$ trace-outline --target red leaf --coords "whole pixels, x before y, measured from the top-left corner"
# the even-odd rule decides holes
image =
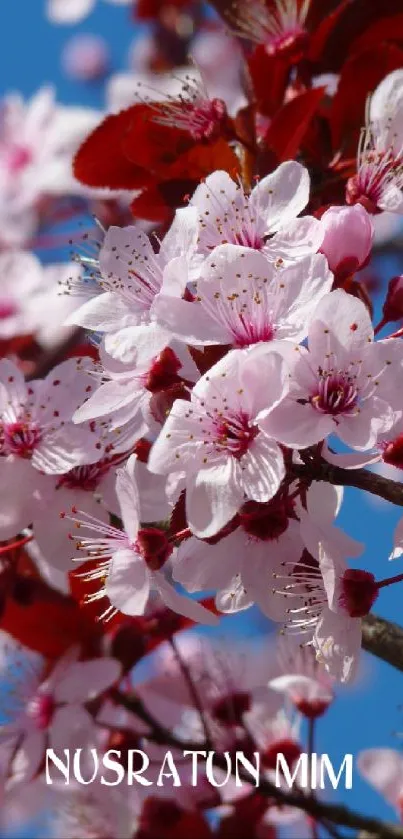
[[[377,47],[380,42],[385,41],[389,41],[396,44],[403,44],[403,11],[399,14],[390,16],[369,26],[365,32],[352,43],[351,52],[357,53],[370,48]]]
[[[130,190],[143,187],[150,181],[150,174],[128,159],[125,154],[123,144],[125,136],[131,125],[133,118],[133,111],[138,106],[134,106],[115,115],[108,116],[89,136],[84,142],[77,153],[73,163],[73,169],[75,177],[84,184],[95,187],[108,187],[112,189],[126,189]]]
[[[138,103],[130,109],[131,118],[130,123],[122,139],[122,149],[127,158],[132,161],[135,165],[161,176],[176,162],[181,155],[195,144],[189,134],[182,130],[159,123],[157,117],[158,101],[151,105]]]
[[[325,54],[322,58],[321,72],[337,72],[341,69],[346,57],[350,57],[356,53],[356,40],[365,37],[365,32],[382,23],[386,18],[398,15],[402,12],[402,5],[401,0],[356,0],[348,3],[333,28],[327,41]],[[371,43],[378,47],[380,40]],[[374,65],[377,59],[374,55]],[[394,36],[392,40],[397,40]],[[400,35],[401,40],[401,33],[395,33]]]
[[[132,201],[130,209],[134,217],[157,222],[165,222],[169,223],[172,219],[174,209],[185,205],[187,200],[186,196],[191,195],[198,185],[198,180],[175,180],[158,184],[156,183],[146,189]]]
[[[371,49],[354,56],[345,63],[340,79],[338,89],[333,100],[330,118],[333,146],[335,151],[342,149],[344,156],[355,156],[359,132],[365,121],[365,106],[368,95],[373,91],[384,77],[394,70],[403,67],[403,51],[394,45],[387,43],[382,43],[375,49]]]
[[[307,59],[314,64],[320,63],[320,69],[323,70],[322,62],[330,36],[344,11],[350,3],[350,0],[344,0],[330,13],[325,15],[325,9],[321,9],[322,20],[320,20],[312,33],[309,44]],[[319,1],[323,4],[323,0]]]
[[[324,87],[310,89],[295,97],[284,105],[273,118],[265,137],[266,146],[275,153],[279,162],[295,158],[312,120],[317,112],[324,93]]]
[[[57,659],[72,646],[77,644],[88,654],[94,654],[98,651],[101,637],[101,627],[95,624],[88,613],[82,611],[74,600],[50,588],[41,580],[20,576],[13,593],[8,599],[0,621],[0,627],[23,645],[40,653],[48,659]]]
[[[282,104],[289,78],[289,65],[281,59],[273,56],[269,56],[263,46],[257,46],[248,60],[249,69],[259,112],[268,116],[272,116]]]

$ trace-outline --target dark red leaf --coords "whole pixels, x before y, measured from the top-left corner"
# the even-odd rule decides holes
[[[387,18],[401,14],[402,10],[401,0],[354,0],[348,3],[333,28],[326,44],[326,49],[321,68],[321,72],[339,72],[346,57],[352,57],[356,51],[356,40],[364,37],[366,31],[381,23]],[[376,46],[380,43],[380,39],[372,43]],[[374,65],[377,59],[374,55]],[[397,33],[401,37],[401,32]]]
[[[338,89],[334,98],[330,116],[331,128],[334,151],[341,149],[344,156],[355,156],[359,132],[365,121],[365,106],[368,95],[373,91],[384,77],[394,70],[403,67],[403,51],[394,45],[387,43],[380,43],[376,49],[370,49],[353,56],[345,64],[340,79]]]
[[[265,143],[268,149],[274,152],[278,161],[281,162],[285,160],[292,159],[296,156],[305,135],[318,109],[324,94],[324,87],[310,89],[295,97],[284,105],[273,118],[265,137]]]
[[[57,659],[72,646],[78,644],[87,655],[94,654],[98,651],[102,633],[101,626],[94,622],[90,614],[80,609],[77,603],[71,598],[52,589],[42,580],[19,575],[12,594],[8,599],[0,621],[0,627],[23,645],[41,654],[48,659]]]
[[[261,113],[268,116],[272,116],[282,104],[289,78],[290,68],[288,64],[280,58],[268,55],[263,46],[257,46],[251,55],[248,60],[248,64],[258,110]]]
[[[327,14],[325,14],[325,9],[321,8],[321,19],[313,29],[310,40],[307,58],[312,64],[321,64],[320,69],[322,70],[323,59],[326,63],[325,57],[324,59],[327,44],[332,32],[342,15],[347,6],[350,4],[350,0],[343,0],[337,7]],[[320,0],[321,5],[323,5],[323,0]]]
[[[124,189],[131,190],[145,186],[150,180],[150,174],[128,159],[124,152],[123,143],[126,133],[130,128],[133,117],[133,110],[138,106],[134,106],[115,115],[108,116],[89,136],[81,146],[74,160],[73,169],[75,177],[84,184],[95,187],[108,187],[112,189]]]
[[[376,22],[367,28],[365,32],[353,42],[351,49],[351,53],[357,53],[370,48],[377,47],[380,42],[385,41],[389,41],[398,45],[403,45],[403,11],[399,14],[393,15]]]

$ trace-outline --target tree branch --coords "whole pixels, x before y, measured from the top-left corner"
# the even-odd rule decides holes
[[[392,622],[391,622],[372,614],[368,614],[363,620],[362,625],[362,645],[364,649],[403,672],[403,628]]]
[[[324,460],[313,458],[303,464],[294,464],[290,467],[292,475],[296,478],[309,481],[321,481],[336,485],[355,487],[378,496],[398,506],[403,506],[403,483],[389,479],[365,469],[345,469],[331,464]]]
[[[366,831],[380,839],[403,839],[403,827],[361,815],[342,805],[323,803],[311,795],[307,795],[299,791],[287,791],[277,787],[266,779],[260,778],[259,793],[281,804],[291,806],[303,811],[323,824],[325,822],[362,831]],[[152,717],[139,697],[134,694],[127,695],[117,690],[113,694],[113,699],[138,717],[150,727],[150,732],[144,737],[154,743],[183,751],[208,751],[208,744],[181,740]],[[225,756],[216,751],[214,758],[216,765],[227,771]],[[250,777],[238,767],[239,776],[246,782],[250,782]]]

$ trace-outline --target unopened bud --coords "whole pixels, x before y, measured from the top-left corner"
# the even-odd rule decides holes
[[[337,206],[329,208],[322,216],[321,221],[325,231],[323,240],[320,250],[326,257],[337,282],[339,283],[366,265],[370,256],[374,233],[372,221],[366,210],[359,204],[352,206]]]

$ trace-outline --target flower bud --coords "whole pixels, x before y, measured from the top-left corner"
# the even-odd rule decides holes
[[[341,282],[349,276],[362,268],[368,261],[371,251],[374,233],[372,220],[362,205],[357,204],[351,207],[345,206],[337,206],[331,207],[322,215],[321,222],[324,228],[324,238],[320,250],[326,256],[331,270],[334,274],[337,283]]]
[[[383,307],[383,320],[386,322],[400,321],[403,317],[403,275],[392,278],[389,282],[388,289],[385,301]]]

